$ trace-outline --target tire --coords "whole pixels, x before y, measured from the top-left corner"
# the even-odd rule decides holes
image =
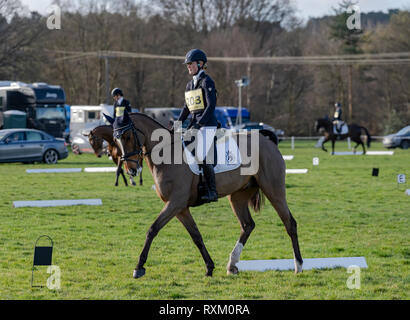
[[[45,163],[50,164],[56,164],[58,160],[58,153],[54,150],[52,149],[48,149],[44,154],[43,159]]]
[[[408,149],[410,146],[410,142],[407,140],[403,140],[401,143],[401,148],[404,149]]]

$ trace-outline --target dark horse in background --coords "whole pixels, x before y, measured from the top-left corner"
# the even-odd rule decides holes
[[[346,139],[348,136],[353,141],[357,143],[353,148],[353,152],[356,153],[356,149],[360,144],[363,149],[363,155],[367,152],[363,141],[360,137],[363,129],[367,136],[367,147],[370,147],[371,140],[371,136],[366,128],[355,124],[348,125],[348,134],[334,134],[334,125],[332,121],[328,118],[322,118],[316,120],[315,126],[316,128],[316,132],[320,132],[318,131],[323,128],[324,132],[325,140],[323,141],[321,146],[323,151],[328,152],[324,145],[327,141],[331,140],[332,144],[332,155],[334,155],[335,142],[337,139],[342,140]]]

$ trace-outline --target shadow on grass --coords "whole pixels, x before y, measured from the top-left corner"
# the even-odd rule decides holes
[[[311,185],[302,185],[290,184],[286,184],[286,189],[295,188],[312,188],[315,186]]]
[[[91,162],[81,161],[75,162],[71,161],[69,162],[61,161],[58,163],[66,165],[76,165],[80,166],[87,165],[101,165],[99,166],[107,165],[111,164],[114,165],[113,162],[109,163],[110,162]]]

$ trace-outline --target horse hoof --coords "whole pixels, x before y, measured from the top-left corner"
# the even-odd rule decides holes
[[[206,273],[207,278],[208,277],[212,277],[213,273],[213,269],[208,269]]]
[[[238,268],[235,266],[230,266],[227,270],[227,275],[237,275],[239,272]]]
[[[145,268],[140,268],[142,269],[134,270],[133,274],[133,278],[135,278],[136,279],[141,277],[145,275]]]

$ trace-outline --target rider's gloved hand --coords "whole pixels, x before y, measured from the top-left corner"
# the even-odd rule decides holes
[[[190,127],[197,130],[198,130],[202,127],[197,123],[195,123]]]

